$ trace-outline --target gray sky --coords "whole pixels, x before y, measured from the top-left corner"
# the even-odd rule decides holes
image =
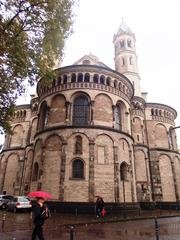
[[[180,21],[180,0],[91,0],[80,0],[79,5],[76,9],[76,20],[74,26],[74,34],[66,41],[65,56],[63,65],[70,65],[83,56],[83,55],[91,53],[97,56],[103,62],[114,69],[114,57],[113,36],[116,32],[121,22],[122,16],[129,27],[132,29],[136,36],[136,47],[138,58],[139,71],[141,78],[141,82],[142,90],[148,92],[148,101],[163,103],[174,107],[180,115],[180,101],[178,96],[180,95],[180,72],[180,29],[179,25]],[[180,146],[180,129],[177,130],[178,138],[178,143]],[[180,126],[180,116],[176,120],[176,125]]]
[[[79,6],[77,6],[75,12],[76,14],[74,27],[74,32],[66,43],[63,66],[70,65],[86,54],[92,53],[98,57],[103,62],[114,69],[114,57],[113,36],[116,32],[121,22],[122,16],[129,27],[132,29],[136,36],[136,46],[138,58],[139,71],[141,78],[141,82],[142,90],[148,92],[148,101],[163,103],[174,107],[180,115],[180,101],[178,95],[180,95],[179,73],[180,69],[180,63],[179,59],[180,53],[180,16],[179,12],[180,8],[180,0],[90,0],[79,0]],[[177,130],[178,138],[178,143],[180,146],[180,129]],[[180,125],[180,116],[179,116],[175,124]],[[26,97],[26,103],[30,99]]]

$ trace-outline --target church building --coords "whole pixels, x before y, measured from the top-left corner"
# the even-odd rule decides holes
[[[0,154],[0,193],[4,193],[16,195],[27,195],[29,191],[42,190],[50,193],[54,200],[65,202],[94,202],[97,196],[102,196],[105,202],[124,203],[150,202],[154,201],[165,202],[178,202],[180,198],[180,155],[178,151],[175,130],[175,120],[177,116],[176,110],[166,104],[147,102],[146,93],[142,93],[135,45],[135,36],[131,29],[123,21],[114,37],[113,41],[115,52],[115,70],[107,66],[92,54],[84,56],[72,65],[55,69],[55,77],[46,87],[42,82],[42,78],[37,84],[37,94],[31,96],[30,104],[16,106],[14,117],[11,122],[13,135],[7,134],[3,149]]]

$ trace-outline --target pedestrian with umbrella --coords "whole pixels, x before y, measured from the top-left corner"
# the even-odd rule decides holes
[[[32,213],[31,217],[33,218],[33,222],[35,226],[32,235],[32,240],[35,240],[37,236],[39,239],[40,240],[44,240],[43,229],[43,225],[46,219],[48,219],[50,216],[50,212],[46,204],[45,203],[46,200],[51,198],[51,195],[45,192],[41,191],[35,191],[37,192],[32,192],[27,195],[32,198],[36,198],[36,200],[32,207]]]

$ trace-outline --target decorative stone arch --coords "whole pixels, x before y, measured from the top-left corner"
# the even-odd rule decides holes
[[[94,118],[95,124],[108,126],[112,127],[113,125],[113,108],[112,110],[113,103],[112,99],[106,94],[102,93],[95,95],[94,110]]]
[[[22,125],[20,124],[18,124],[14,126],[12,131],[13,133],[10,140],[10,146],[13,147],[21,147],[23,144],[23,139],[24,129]]]
[[[143,143],[143,130],[142,119],[140,117],[136,116],[134,116],[132,120],[132,134],[136,142],[140,142]]]
[[[47,120],[48,126],[50,126],[56,124],[61,124],[65,123],[67,114],[66,111],[67,111],[66,106],[66,97],[62,94],[55,94],[51,99],[51,101],[48,116],[48,122]]]
[[[116,103],[115,108],[113,109],[116,109],[117,105],[120,109],[121,123],[120,122],[121,128],[120,130],[125,131],[127,131],[128,127],[128,125],[127,127],[128,121],[127,108],[124,102],[120,100],[119,99]],[[116,124],[116,116],[115,112],[116,113],[114,110],[114,115],[115,122]]]
[[[128,162],[123,161],[120,165],[120,180],[123,181],[128,181],[128,179],[129,165],[126,163]]]
[[[19,166],[19,160],[20,158],[18,153],[11,153],[7,158],[7,163],[5,175],[4,179],[4,183],[3,190],[6,190],[7,194],[15,194],[15,189],[14,189],[16,182],[18,174]]]
[[[113,149],[114,145],[114,141],[111,136],[108,135],[103,133],[96,136],[95,141],[95,160],[96,164],[112,164],[114,160]]]
[[[126,138],[120,138],[118,141],[118,148],[119,152],[118,150],[119,154],[118,153],[119,157],[119,161],[122,162],[122,161],[126,160],[127,163],[130,164],[130,154],[131,150],[130,143],[128,142]]]
[[[173,202],[176,201],[175,190],[175,186],[173,176],[173,172],[171,162],[171,157],[166,154],[160,154],[159,159],[158,157],[159,165],[160,177],[161,181],[162,193],[162,200],[166,202],[171,201],[169,202]]]
[[[49,108],[46,101],[44,101],[40,104],[39,108],[39,112],[38,125],[38,131],[42,131],[45,127],[47,123],[48,111]]]
[[[30,131],[31,129],[30,134],[30,143],[34,141],[34,138],[37,131],[38,117],[34,117],[31,121],[30,126]]]
[[[161,123],[157,123],[154,128],[155,130],[155,145],[156,147],[160,147],[169,149],[169,143],[168,138],[167,129],[165,125]]]
[[[147,182],[148,180],[148,176],[146,162],[146,157],[147,157],[145,152],[141,149],[136,149],[134,153],[135,159],[135,165],[136,181],[139,182]]]

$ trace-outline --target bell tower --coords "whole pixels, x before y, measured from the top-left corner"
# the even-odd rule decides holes
[[[135,42],[136,41],[135,36],[131,29],[126,25],[123,18],[119,28],[117,32],[114,36],[113,40],[115,51],[115,59],[114,57],[115,63],[115,69],[116,71],[121,73],[127,77],[132,83],[134,85],[135,91],[135,95],[141,97],[140,81],[140,77],[138,73],[137,57],[136,53]]]

